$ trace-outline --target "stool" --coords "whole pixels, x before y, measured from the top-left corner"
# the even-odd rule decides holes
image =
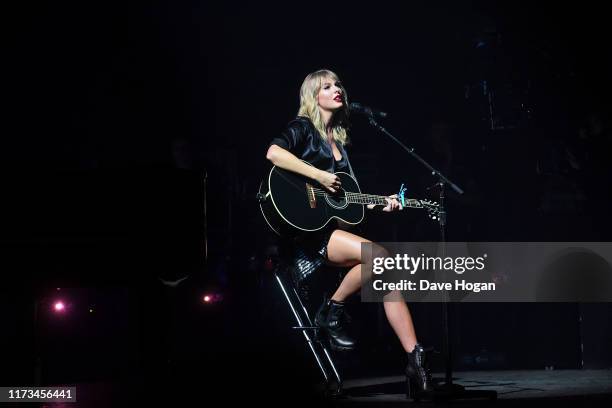
[[[292,329],[301,331],[316,361],[324,380],[326,393],[329,392],[334,396],[340,395],[342,391],[342,380],[337,370],[327,346],[324,343],[318,333],[319,327],[315,326],[312,321],[307,310],[291,280],[285,278],[278,270],[274,272],[274,278],[283,294],[295,318],[297,325],[292,327]]]

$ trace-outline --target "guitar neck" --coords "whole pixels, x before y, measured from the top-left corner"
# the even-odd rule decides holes
[[[383,205],[387,206],[388,202],[386,200],[387,196],[374,195],[350,192],[346,192],[347,201],[350,203],[368,204]],[[404,207],[417,208],[424,208],[420,200],[414,199],[404,199],[405,203]]]

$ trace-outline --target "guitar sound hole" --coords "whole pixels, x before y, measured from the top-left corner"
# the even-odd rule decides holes
[[[325,197],[328,204],[332,207],[338,209],[342,209],[347,207],[348,205],[345,192],[342,188],[341,190],[337,192],[334,194],[328,193]]]

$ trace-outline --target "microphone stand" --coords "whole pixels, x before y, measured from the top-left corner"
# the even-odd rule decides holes
[[[444,328],[443,350],[445,359],[445,383],[434,387],[432,394],[433,399],[452,400],[479,398],[497,399],[497,391],[491,390],[465,390],[465,387],[458,384],[453,384],[452,369],[452,349],[450,339],[450,301],[446,300],[442,313],[442,317]],[[444,205],[446,184],[454,191],[461,195],[464,191],[416,153],[414,148],[410,148],[406,146],[389,132],[375,120],[373,114],[368,114],[369,124],[393,140],[407,152],[417,161],[429,170],[432,176],[438,178],[436,184],[439,188],[439,215],[438,219],[439,223],[440,241],[442,245],[442,258],[446,257],[446,249],[445,230],[447,215]]]

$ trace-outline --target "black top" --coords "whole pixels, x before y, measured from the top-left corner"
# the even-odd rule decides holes
[[[343,155],[340,160],[335,160],[335,172],[341,172],[339,171],[345,172],[349,172],[350,174],[350,169],[348,168],[348,164],[346,159],[344,155]]]
[[[270,145],[275,144],[289,151],[301,159],[320,169],[333,173],[337,171],[346,171],[353,175],[346,149],[339,143],[335,142],[338,149],[342,156],[341,160],[335,159],[331,145],[323,140],[317,130],[308,118],[299,116],[290,122],[280,136],[275,138],[271,141]]]

